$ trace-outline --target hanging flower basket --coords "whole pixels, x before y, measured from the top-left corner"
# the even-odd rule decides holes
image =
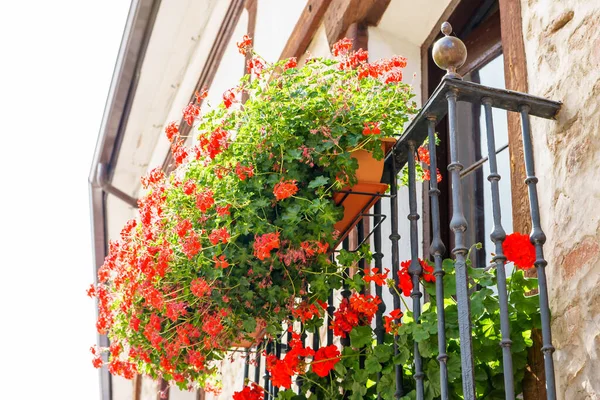
[[[307,330],[322,324],[328,295],[342,286],[338,265],[330,259],[331,251],[359,215],[377,196],[355,204],[343,195],[344,190],[383,193],[387,186],[381,183],[384,156],[394,142],[390,140],[415,112],[410,86],[401,82],[405,60],[400,57],[368,63],[366,51],[350,52],[351,43],[344,39],[333,48],[336,59],[311,59],[299,68],[294,58],[271,65],[254,54],[248,64],[249,72],[236,87],[224,93],[222,103],[202,116],[199,104],[207,97],[205,92],[195,94],[197,98],[183,110],[185,123],[196,126],[192,147],[187,147],[176,123],[166,126],[166,135],[171,142],[176,168],[168,177],[157,167],[141,180],[147,193],[139,202],[139,218],[128,222],[118,240],[111,241],[108,255],[98,274],[98,282],[88,293],[99,300],[98,331],[111,339],[110,349],[93,349],[95,366],[102,366],[101,352],[109,351],[108,366],[110,372],[130,378],[139,373],[176,382],[180,387],[213,385],[220,361],[231,348],[256,346],[264,338],[276,338],[285,323],[302,322]],[[332,348],[314,353],[315,360],[329,360],[338,351]],[[333,362],[314,365],[318,374],[326,374]],[[239,44],[242,54],[250,51],[249,39]],[[247,102],[240,104],[242,92],[247,93]]]

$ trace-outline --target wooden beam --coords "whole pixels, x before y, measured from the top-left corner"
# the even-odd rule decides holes
[[[362,22],[369,26],[376,26],[381,19],[391,0],[333,0],[330,5],[325,14],[324,20],[327,38],[330,46],[343,37],[353,23]]]
[[[507,89],[523,92],[528,92],[528,81],[526,57],[524,45],[521,6],[520,0],[499,0],[500,19],[504,59],[505,85]],[[527,187],[524,182],[526,175],[522,142],[522,132],[518,113],[508,113],[508,133],[510,158],[512,201],[513,225],[513,232],[530,233],[531,225]],[[524,400],[532,400],[546,398],[545,373],[543,356],[540,350],[543,344],[540,330],[534,329],[532,333],[533,346],[528,350],[528,365],[523,382],[523,394]],[[536,276],[536,270],[526,271],[526,276]]]
[[[231,39],[234,31],[245,6],[245,0],[232,0],[221,25],[196,85],[190,96],[189,102],[193,102],[195,98],[194,94],[206,88],[210,88],[222,59],[227,46]],[[164,160],[162,168],[167,174],[174,169],[173,157],[170,151]],[[182,137],[187,137],[192,129],[182,118],[179,124],[179,130]]]
[[[499,0],[501,30],[504,58],[505,84],[506,89],[522,92],[528,91],[526,60],[522,30],[522,22],[520,0]],[[529,204],[527,190],[524,181],[526,177],[522,141],[522,134],[519,115],[515,113],[508,113],[508,130],[511,172],[512,203],[513,211],[513,230],[527,234],[532,229],[529,215]]]
[[[324,15],[332,0],[308,0],[308,1],[293,30],[280,56],[280,60],[291,57],[299,57],[304,54],[321,23]]]
[[[476,70],[491,61],[502,53],[502,49],[501,30],[499,13],[496,12],[470,33],[464,41],[465,46],[468,50],[466,62],[458,71],[459,75],[463,75],[470,71]]]
[[[143,377],[142,375],[136,374],[133,380],[133,392],[132,399],[135,400],[141,400],[142,385]]]

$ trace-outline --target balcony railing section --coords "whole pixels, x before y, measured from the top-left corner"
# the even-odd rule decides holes
[[[561,103],[526,94],[463,81],[456,71],[466,57],[464,46],[457,38],[449,36],[452,29],[444,23],[442,31],[445,35],[434,47],[434,61],[448,72],[433,94],[404,131],[385,161],[384,180],[390,187],[389,193],[375,203],[372,212],[365,210],[362,217],[372,220],[372,233],[365,235],[363,223],[359,222],[357,229],[357,242],[370,241],[372,249],[374,266],[382,270],[385,260],[392,265],[392,275],[398,285],[398,271],[400,267],[400,245],[410,249],[409,273],[413,281],[412,310],[415,321],[419,321],[423,294],[419,282],[423,272],[419,260],[419,240],[415,152],[428,138],[431,165],[429,186],[431,231],[429,254],[434,266],[437,314],[439,378],[442,400],[448,399],[447,341],[445,336],[446,318],[444,314],[444,273],[442,262],[446,247],[442,240],[440,214],[440,189],[436,180],[436,160],[435,127],[447,115],[450,163],[446,166],[449,172],[451,186],[452,214],[449,228],[453,233],[454,247],[450,250],[455,260],[456,300],[458,311],[458,323],[460,340],[460,359],[464,399],[476,400],[473,341],[478,339],[472,337],[467,255],[470,243],[466,243],[467,222],[463,213],[461,178],[463,167],[458,156],[462,144],[457,133],[457,102],[464,102],[482,106],[484,110],[489,167],[488,179],[492,205],[493,227],[490,237],[496,248],[491,262],[497,267],[497,286],[500,317],[502,359],[505,399],[515,399],[505,264],[506,258],[502,250],[502,244],[506,236],[501,217],[502,212],[512,212],[500,209],[500,192],[492,109],[496,108],[520,114],[525,168],[527,176],[524,183],[528,189],[532,229],[530,239],[536,250],[535,266],[537,270],[543,345],[541,349],[544,359],[547,399],[556,399],[548,290],[545,269],[547,265],[543,250],[546,239],[541,227],[537,189],[538,179],[535,174],[530,116],[553,120],[561,107]],[[282,334],[280,340],[266,342],[261,348],[247,354],[253,365],[253,375],[247,367],[244,378],[259,381],[261,371],[267,399],[276,398],[278,391],[270,383],[262,354],[278,354],[286,352],[286,335]],[[335,309],[335,298],[348,298],[352,292],[345,286],[340,293],[331,293],[328,303],[326,325],[321,333],[312,335],[312,346],[316,351],[322,340],[326,346],[335,342],[329,326]],[[398,291],[392,289],[389,304],[381,303],[375,318],[372,338],[382,345],[384,338],[383,315],[385,310],[401,309],[401,300]],[[415,342],[413,353],[412,376],[415,380],[416,399],[424,399],[424,372],[418,346]],[[406,395],[403,385],[403,366],[397,364],[392,374],[396,384],[395,398]],[[398,187],[398,175],[406,165],[408,172],[408,199],[400,199]],[[399,217],[399,201],[408,201],[410,211],[405,221]],[[401,224],[409,223],[409,238],[402,238],[399,233]],[[383,223],[389,224],[389,238],[384,238],[382,234]],[[389,240],[389,255],[383,252],[383,242]],[[341,246],[348,251],[350,245],[347,236]],[[385,202],[389,202],[389,216],[382,211]],[[382,288],[376,285],[375,294],[383,298]],[[399,342],[395,337],[394,352],[399,355]],[[340,346],[350,346],[349,339],[341,339]],[[300,376],[296,382],[297,389],[303,384]],[[364,368],[364,360],[360,360],[360,368]],[[347,268],[343,274],[351,274]],[[383,377],[380,371],[378,381]]]

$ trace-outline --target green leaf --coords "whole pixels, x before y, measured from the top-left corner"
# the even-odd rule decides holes
[[[350,333],[350,338],[352,347],[359,348],[365,346],[369,344],[373,341],[372,334],[372,330],[370,326],[355,326]]]
[[[324,176],[320,175],[321,176],[318,176],[308,184],[308,188],[311,189],[313,189],[324,185],[328,183],[330,179]]]
[[[382,366],[381,365],[376,357],[367,357],[365,361],[365,369],[370,373],[376,373],[381,371],[382,370]]]
[[[393,348],[389,346],[383,344],[379,345],[378,345],[373,348],[373,354],[377,359],[380,362],[385,362],[389,360],[393,351]]]

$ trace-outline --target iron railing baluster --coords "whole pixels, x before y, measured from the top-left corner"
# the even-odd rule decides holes
[[[456,290],[460,344],[462,373],[463,395],[466,400],[475,400],[474,364],[473,359],[469,286],[466,259],[468,251],[465,241],[465,233],[467,229],[467,222],[463,212],[461,190],[460,172],[463,168],[458,159],[457,126],[457,112],[456,107],[458,91],[451,88],[446,94],[448,111],[450,155],[451,161],[447,168],[450,172],[451,179],[452,205],[452,215],[450,227],[454,234],[455,246],[452,252],[455,256]]]
[[[544,358],[546,380],[547,400],[556,400],[555,376],[554,371],[553,353],[555,349],[552,344],[552,340],[550,322],[550,312],[548,296],[548,288],[545,270],[547,263],[544,257],[543,246],[546,240],[546,237],[541,227],[539,204],[537,189],[537,185],[538,179],[535,175],[535,170],[529,117],[530,109],[530,105],[522,105],[518,107],[521,115],[522,136],[524,152],[524,158],[527,177],[525,181],[528,187],[530,210],[532,225],[532,231],[530,235],[530,239],[536,250],[536,257],[535,264],[538,276],[538,285],[540,304],[540,310],[542,329],[542,339],[543,343],[542,350]]]
[[[364,233],[364,218],[361,218],[357,225],[357,243],[360,244],[364,241],[365,234]],[[364,276],[364,270],[366,267],[366,261],[363,256],[358,262],[358,270],[357,272],[360,276]],[[359,357],[359,368],[364,370],[365,362],[365,356],[361,353]],[[364,286],[360,291],[361,295],[365,293]],[[359,350],[362,352],[364,349]]]
[[[505,391],[505,398],[508,400],[514,400],[514,382],[511,349],[509,313],[508,310],[508,298],[506,282],[506,275],[505,264],[506,258],[503,253],[502,245],[506,236],[506,234],[501,222],[501,216],[499,186],[499,181],[501,177],[498,173],[496,154],[494,129],[492,111],[492,99],[488,97],[481,99],[485,112],[488,154],[490,173],[488,177],[491,187],[493,223],[493,229],[490,235],[491,240],[495,245],[495,254],[491,261],[496,264],[498,296],[500,312],[501,342],[503,357],[503,368]]]
[[[265,394],[264,399],[267,400],[271,399],[271,390],[270,379],[270,375],[268,371],[265,367],[265,373],[263,377],[264,381],[264,388]],[[265,351],[267,357],[272,351],[272,342],[269,340],[266,347]],[[265,356],[265,366],[266,366],[267,365],[266,358]]]
[[[351,295],[351,291],[349,289],[348,285],[345,281],[348,277],[349,279],[350,269],[348,266],[343,268],[342,276],[344,280],[343,287],[341,293],[342,297],[342,301],[344,300],[349,301]],[[347,334],[346,337],[342,337],[340,340],[341,345],[344,347],[350,346],[350,338]],[[347,251],[349,250],[349,240],[348,236],[343,240],[342,245],[343,249]]]
[[[427,119],[430,163],[429,169],[430,171],[429,194],[431,201],[432,239],[429,251],[434,260],[434,271],[436,290],[437,324],[438,332],[438,359],[440,367],[440,384],[441,400],[448,400],[448,387],[447,364],[448,356],[446,352],[445,316],[444,303],[444,286],[443,281],[445,273],[443,269],[443,257],[446,251],[444,244],[441,238],[440,215],[440,209],[439,200],[440,192],[437,181],[437,164],[436,153],[435,132],[436,120],[434,116]]]
[[[249,364],[250,350],[248,349],[246,349],[245,354],[244,361],[245,359],[244,366],[244,377],[243,384],[244,386],[249,378]]]
[[[416,323],[420,323],[421,304],[420,279],[423,271],[418,256],[418,221],[420,217],[417,211],[416,184],[416,164],[415,159],[416,143],[413,141],[408,141],[408,180],[409,214],[407,218],[410,222],[410,238],[411,260],[408,270],[412,280],[413,286],[411,294],[413,310],[413,316]],[[414,341],[414,378],[416,382],[416,396],[417,400],[422,400],[424,397],[424,385],[423,380],[425,375],[423,371],[422,360],[418,346],[418,342]]]
[[[393,298],[393,305],[394,309],[400,309],[400,298],[397,290],[399,283],[398,271],[400,262],[399,257],[399,244],[400,236],[398,230],[398,209],[397,186],[397,179],[395,165],[395,157],[392,155],[392,163],[393,167],[390,171],[390,198],[391,232],[389,237],[391,241],[392,274],[396,288],[389,288]],[[402,365],[395,365],[395,380],[396,386],[395,397],[400,398],[404,395],[403,380],[403,374]],[[398,341],[398,335],[394,336],[394,355],[398,356],[399,352]]]
[[[378,200],[374,206],[374,215],[375,213],[374,222],[375,227],[374,234],[374,251],[373,255],[374,263],[374,267],[378,269],[379,273],[383,273],[382,260],[384,256],[382,252],[382,246],[381,227],[379,223],[382,218],[377,215],[381,215],[381,200]],[[377,344],[380,345],[384,343],[385,330],[383,320],[383,315],[386,309],[385,302],[381,301],[377,309],[375,325],[376,323],[375,332]],[[375,295],[382,300],[383,290],[381,285],[375,285]],[[381,379],[382,375],[380,371],[377,376],[378,384]],[[378,400],[381,400],[381,395],[378,390]]]
[[[256,355],[255,359],[256,363],[254,373],[254,382],[258,384],[259,384],[260,380],[261,357],[261,352],[259,348],[257,346],[256,351]]]

